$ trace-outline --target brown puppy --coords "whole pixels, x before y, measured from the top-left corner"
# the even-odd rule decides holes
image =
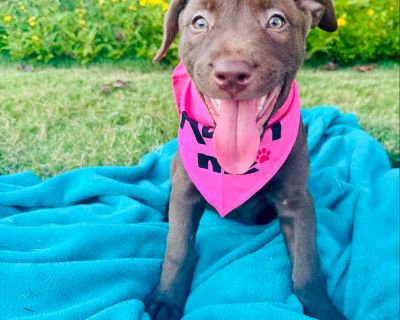
[[[206,97],[239,101],[262,97],[276,88],[281,89],[272,114],[282,106],[288,95],[293,81],[305,57],[305,40],[310,28],[318,26],[327,31],[336,31],[337,25],[332,0],[173,0],[166,16],[163,45],[154,60],[159,61],[166,52],[179,31],[181,31],[180,56],[199,92]],[[309,165],[305,128],[301,123],[295,144],[287,160],[272,180],[248,201],[229,215],[248,223],[262,220],[272,205],[276,210],[292,264],[292,275],[293,289],[304,307],[305,313],[319,319],[345,319],[329,299],[324,279],[321,274],[319,257],[316,247],[316,228],[313,204],[307,188]],[[172,187],[169,211],[169,229],[166,253],[159,284],[146,299],[145,305],[153,320],[171,320],[180,319],[190,287],[196,261],[195,236],[206,202],[191,181],[178,154],[173,161],[171,172]],[[261,127],[260,136],[265,131]]]

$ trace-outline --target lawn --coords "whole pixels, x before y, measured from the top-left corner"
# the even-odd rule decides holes
[[[171,68],[125,61],[113,64],[103,63],[86,66],[38,66],[31,72],[24,72],[18,69],[16,64],[0,62],[0,174],[8,174],[30,169],[45,178],[73,168],[96,165],[135,165],[141,156],[175,137],[177,129],[177,120],[170,83]],[[356,72],[349,68],[332,71],[304,68],[298,75],[302,105],[307,108],[317,105],[335,105],[345,112],[356,112],[362,126],[382,143],[388,151],[394,165],[399,165],[399,70],[397,65],[381,65],[374,71],[367,73]],[[129,82],[123,84],[117,80]]]

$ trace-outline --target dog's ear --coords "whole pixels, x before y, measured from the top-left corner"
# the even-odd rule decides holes
[[[307,11],[311,13],[312,20],[311,27],[318,27],[325,31],[332,32],[336,31],[338,27],[335,12],[334,5],[332,0],[295,0],[300,8]]]
[[[164,24],[164,31],[163,40],[160,48],[153,60],[153,62],[159,62],[164,56],[168,50],[170,46],[174,40],[179,30],[179,15],[186,5],[189,0],[172,0],[170,3],[169,8],[166,14]]]

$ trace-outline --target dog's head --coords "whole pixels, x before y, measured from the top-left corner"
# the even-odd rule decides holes
[[[217,140],[217,149],[220,141],[221,150],[217,150],[223,156],[230,157],[250,152],[246,146],[252,137],[263,134],[265,124],[269,116],[284,103],[296,74],[305,57],[305,39],[310,29],[317,26],[324,30],[332,32],[338,29],[332,0],[173,0],[166,15],[164,37],[160,50],[154,60],[160,61],[180,30],[181,34],[179,54],[198,90],[203,97],[216,124]],[[231,132],[237,130],[236,141],[231,141],[220,132]],[[244,171],[233,167],[231,172]]]

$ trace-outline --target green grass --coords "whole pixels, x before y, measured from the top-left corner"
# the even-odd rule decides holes
[[[26,170],[31,170],[45,177],[77,167],[95,165],[134,165],[142,155],[175,137],[177,129],[177,118],[170,85],[171,68],[163,66],[154,67],[147,63],[139,62],[104,63],[85,66],[70,65],[46,66],[39,66],[30,73],[25,73],[18,70],[17,65],[0,59],[0,174],[8,174]],[[380,66],[377,70],[366,74],[347,69],[329,72],[306,68],[301,71],[298,78],[303,106],[308,107],[315,105],[335,105],[346,112],[356,112],[363,127],[385,145],[394,164],[399,164],[399,70],[396,64]],[[131,81],[130,86],[107,94],[101,92],[101,86],[116,80]]]

